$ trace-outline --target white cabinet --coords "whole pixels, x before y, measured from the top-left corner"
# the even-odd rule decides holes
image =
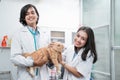
[[[63,31],[51,31],[51,42],[59,41],[60,42],[65,43],[65,32]]]

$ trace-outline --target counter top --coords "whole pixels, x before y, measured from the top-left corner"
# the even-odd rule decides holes
[[[1,47],[0,45],[0,49],[10,49],[10,47]]]

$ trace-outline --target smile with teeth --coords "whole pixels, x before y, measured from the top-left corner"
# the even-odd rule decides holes
[[[32,18],[27,19],[31,21],[35,19]]]

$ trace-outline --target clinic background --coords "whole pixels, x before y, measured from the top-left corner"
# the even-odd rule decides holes
[[[96,44],[98,55],[98,62],[94,65],[92,73],[93,73],[94,80],[120,80],[120,68],[119,70],[120,64],[119,65],[120,57],[120,30],[120,21],[119,23],[120,19],[119,13],[120,15],[120,10],[119,0],[0,0],[0,42],[1,42],[4,35],[8,35],[8,39],[11,39],[12,35],[19,28],[23,26],[19,23],[19,16],[21,7],[25,5],[26,4],[31,3],[35,5],[39,11],[40,17],[38,25],[46,33],[46,37],[48,36],[50,37],[50,41],[59,41],[63,43],[66,47],[72,44],[73,40],[72,40],[76,31],[80,25],[86,25],[91,26],[94,30],[95,34]],[[10,61],[9,59],[10,55],[10,46],[8,46],[4,48],[0,46],[0,80],[16,80],[16,72],[17,74],[16,68]]]

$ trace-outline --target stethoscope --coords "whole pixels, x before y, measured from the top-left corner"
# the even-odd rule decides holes
[[[35,50],[37,50],[37,43],[36,36],[37,32],[36,31],[32,31],[29,27],[27,27],[28,29],[31,33],[33,35],[34,43]]]
[[[37,33],[35,29],[35,31],[33,31],[28,27],[27,26],[28,29],[31,33],[33,35],[34,43],[35,50],[39,49],[37,47],[37,42],[36,37]],[[38,75],[38,68],[36,68],[36,75]]]

